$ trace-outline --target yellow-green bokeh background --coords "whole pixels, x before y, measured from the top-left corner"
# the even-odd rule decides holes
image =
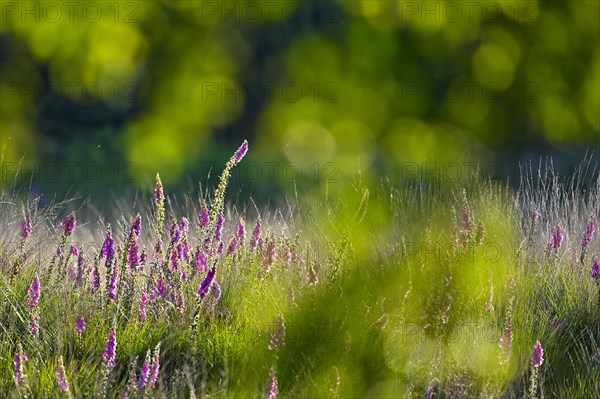
[[[259,163],[263,175],[254,182],[255,193],[294,188],[281,168],[292,162],[304,172],[301,181],[323,185],[330,174],[337,180],[355,175],[358,170],[368,177],[397,172],[404,163],[481,161],[509,163],[546,154],[579,162],[582,149],[599,144],[600,112],[599,2],[595,1],[535,1],[425,2],[368,0],[329,2],[285,0],[245,2],[175,1],[74,2],[73,8],[60,2],[12,1],[2,2],[0,77],[2,88],[0,128],[5,163],[24,159],[28,162],[96,162],[107,169],[101,178],[82,190],[101,191],[115,183],[114,163],[133,164],[134,183],[141,188],[149,187],[150,177],[159,171],[167,184],[183,183],[188,175],[202,177],[201,161],[219,165],[245,137],[251,142],[250,161]],[[39,181],[41,188],[68,186],[86,178],[79,172],[74,182],[61,179],[52,185],[42,176]],[[263,162],[280,162],[271,179]]]

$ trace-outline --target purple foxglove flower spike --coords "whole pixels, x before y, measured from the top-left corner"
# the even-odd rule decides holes
[[[136,237],[139,237],[141,233],[141,229],[142,221],[141,215],[138,213],[136,217],[133,221],[131,226],[130,231],[131,234],[135,234]]]
[[[110,227],[109,228],[106,235],[106,237],[102,249],[102,256],[106,257],[106,263],[108,264],[112,262],[115,256],[115,243],[112,237]]]
[[[39,324],[40,318],[39,314],[34,314],[32,318],[32,323],[30,326],[30,328],[34,336],[37,338],[39,337]]]
[[[207,228],[210,222],[210,218],[208,209],[204,203],[203,203],[200,210],[198,220],[198,224],[201,229]]]
[[[220,213],[218,217],[217,226],[216,225],[215,236],[215,242],[220,242],[222,237],[222,232],[224,221],[224,217],[222,213]]]
[[[216,266],[213,266],[209,272],[208,272],[206,277],[202,282],[197,292],[197,294],[202,300],[208,293],[210,288],[214,281],[216,273]]]
[[[84,317],[81,315],[79,315],[76,321],[76,332],[79,336],[85,331],[86,327],[86,323]]]
[[[544,352],[541,343],[537,340],[533,350],[531,358],[531,362],[534,368],[535,367],[539,367],[543,364],[544,360],[543,356]]]
[[[173,244],[177,244],[178,243],[181,236],[181,232],[178,224],[174,219],[171,224],[169,233],[170,235],[171,240]]]
[[[40,293],[40,285],[39,278],[35,277],[29,289],[29,296],[28,305],[30,310],[31,310],[38,307],[39,303]]]
[[[236,235],[230,237],[229,242],[227,253],[229,255],[234,255],[237,250],[238,245],[239,241],[239,237]]]
[[[151,388],[155,388],[158,380],[158,376],[160,368],[160,342],[155,349],[152,366],[151,368],[150,377],[148,384]]]
[[[591,242],[592,241],[595,230],[595,219],[592,217],[589,222],[587,226],[586,231],[583,236],[582,239],[581,243],[582,247],[585,251]]]
[[[255,251],[257,247],[260,247],[260,244],[262,240],[262,236],[261,225],[260,220],[257,220],[257,222],[252,234],[252,238],[250,244],[250,248],[251,252]]]
[[[240,218],[240,220],[238,226],[236,230],[236,233],[241,243],[243,244],[246,239],[246,233],[245,222],[244,220]]]
[[[145,361],[142,367],[141,373],[139,379],[139,387],[140,391],[144,391],[148,383],[150,376],[151,365],[151,361],[150,350],[148,350],[147,353]]]
[[[263,264],[265,268],[265,273],[269,273],[270,270],[276,259],[277,254],[276,253],[276,244],[274,240],[272,239],[267,239],[266,249],[264,255]]]
[[[552,239],[550,245],[550,250],[557,251],[558,251],[563,242],[564,237],[561,229],[559,225],[556,230],[552,233]]]
[[[105,346],[105,350],[103,354],[103,358],[108,364],[110,371],[115,367],[116,351],[117,345],[116,330],[113,328],[108,334],[107,341]]]
[[[57,379],[59,386],[60,391],[63,392],[67,392],[69,391],[69,387],[65,372],[63,361],[63,357],[61,355],[58,362],[57,375]]]
[[[235,162],[235,164],[238,164],[242,159],[244,157],[248,150],[248,144],[247,140],[244,140],[244,141],[240,147],[239,147],[234,156]]]
[[[140,261],[139,252],[138,239],[136,235],[132,235],[130,242],[129,248],[128,259],[129,266],[132,271],[140,269]]]
[[[189,230],[189,222],[187,218],[183,217],[180,223],[181,231],[186,232]]]
[[[26,217],[25,222],[20,225],[20,238],[24,241],[31,235],[32,231],[32,218],[30,214],[28,213]]]
[[[268,398],[271,399],[276,399],[279,393],[278,388],[278,382],[274,371],[272,368],[270,375],[268,389]]]
[[[595,260],[597,261],[593,262],[591,269],[591,277],[594,279],[599,279],[600,277],[600,260]]]
[[[433,381],[429,384],[425,397],[428,399],[431,399],[435,390],[435,385]]]
[[[65,236],[71,236],[75,228],[76,224],[76,218],[74,213],[69,213],[61,224],[63,231]]]
[[[18,345],[18,350],[15,354],[15,359],[13,363],[15,370],[15,375],[14,373],[15,382],[17,386],[21,385],[22,381],[27,378],[26,374],[24,372],[24,362],[28,360],[28,358],[23,352],[21,345]]]

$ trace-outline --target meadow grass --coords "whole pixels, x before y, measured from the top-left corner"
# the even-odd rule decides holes
[[[243,146],[230,160],[214,193],[179,200],[158,182],[154,198],[140,198],[120,204],[116,215],[102,215],[88,205],[73,210],[74,201],[41,206],[37,198],[25,198],[16,188],[2,192],[0,250],[2,292],[0,310],[0,392],[2,397],[313,397],[566,398],[600,398],[600,278],[592,277],[592,267],[600,255],[600,239],[588,232],[589,243],[581,241],[600,213],[600,176],[588,159],[568,180],[555,177],[551,163],[523,169],[519,187],[514,189],[477,178],[447,186],[416,180],[396,189],[387,183],[368,184],[359,180],[336,193],[290,202],[274,209],[237,208],[225,202],[228,175],[245,153]]]

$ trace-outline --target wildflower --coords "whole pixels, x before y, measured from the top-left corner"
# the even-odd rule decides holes
[[[430,399],[434,396],[433,395],[435,389],[435,385],[433,381],[429,384],[425,397],[428,399]]]
[[[84,273],[84,269],[85,261],[84,257],[80,254],[77,258],[77,268],[76,281],[79,286],[83,283]]]
[[[218,217],[218,219],[215,232],[215,242],[220,242],[222,237],[222,232],[224,220],[224,217],[222,213],[220,213]]]
[[[155,350],[151,369],[150,376],[148,384],[151,388],[155,388],[158,378],[160,367],[159,356],[160,358],[160,343],[156,346]]]
[[[69,391],[69,387],[68,382],[66,378],[64,366],[63,362],[63,358],[61,355],[59,358],[57,372],[57,379],[59,386],[60,391],[63,392],[67,392]]]
[[[150,374],[151,365],[151,361],[150,350],[148,350],[147,353],[145,361],[142,367],[141,373],[139,379],[139,388],[142,393],[145,389],[149,380]]]
[[[80,314],[76,320],[76,324],[75,329],[76,327],[76,333],[80,336],[85,331],[86,327],[86,323],[84,317],[81,315]]]
[[[140,261],[139,252],[138,237],[132,234],[129,247],[128,260],[130,270],[135,270],[140,268]]]
[[[179,291],[175,305],[176,309],[179,310],[183,315],[185,308],[185,297],[183,292],[181,291]]]
[[[96,259],[94,263],[93,268],[92,275],[93,273],[92,279],[92,283],[94,293],[100,287],[101,283],[101,281],[99,269],[98,260]]]
[[[250,247],[251,253],[255,251],[257,247],[262,247],[262,236],[261,225],[260,220],[257,220],[257,222],[252,234],[252,238],[250,243]]]
[[[173,244],[177,244],[179,241],[181,236],[181,232],[178,224],[174,219],[171,224],[169,232],[171,240]]]
[[[536,368],[542,365],[544,360],[543,356],[544,352],[542,346],[539,341],[536,341],[536,343],[533,350],[531,360],[532,366]]]
[[[27,301],[30,310],[34,310],[33,309],[38,307],[39,303],[40,293],[40,285],[39,278],[35,277],[29,289],[29,298],[28,303]]]
[[[600,260],[596,260],[592,265],[591,270],[591,277],[594,279],[599,279],[600,277]]]
[[[534,218],[532,219],[536,221],[538,220],[540,215],[538,211],[536,211],[538,210],[534,211],[532,217]]]
[[[20,225],[20,238],[24,241],[31,235],[32,231],[32,218],[30,214],[28,213],[26,217],[25,222]]]
[[[14,376],[16,385],[18,386],[21,385],[22,381],[28,378],[24,372],[24,362],[28,360],[28,357],[24,354],[20,343],[18,346],[18,350],[15,354],[15,359],[13,362],[15,369],[15,374]]]
[[[248,148],[248,144],[247,140],[244,140],[244,141],[240,147],[239,147],[234,156],[235,160],[235,164],[237,164],[240,162],[247,152]]]
[[[147,317],[146,307],[147,297],[146,291],[144,290],[142,294],[142,297],[140,303],[140,309],[139,316],[141,321],[144,322],[146,321]]]
[[[154,197],[156,202],[161,203],[165,200],[163,187],[162,182],[158,173],[157,173],[154,193]]]
[[[187,218],[183,217],[180,223],[181,231],[183,232],[187,232],[189,229],[189,221]]]
[[[104,353],[103,354],[103,358],[108,364],[110,371],[115,367],[116,351],[117,346],[116,331],[114,327],[111,331],[109,331]]]
[[[284,265],[286,268],[290,266],[293,258],[292,249],[290,244],[288,240],[282,250],[282,256],[284,263]]]
[[[208,260],[204,253],[199,249],[198,250],[196,254],[196,269],[197,273],[201,273],[205,271],[207,268],[208,264]]]
[[[104,243],[102,249],[102,256],[106,257],[106,263],[109,264],[112,262],[115,256],[115,252],[114,241],[112,237],[111,232],[110,226],[109,226]]]
[[[587,226],[586,230],[582,238],[581,244],[584,251],[585,250],[586,250],[592,240],[595,230],[595,219],[592,217],[589,222]]]
[[[133,234],[137,237],[139,237],[141,233],[141,229],[142,221],[141,215],[138,213],[135,219],[134,219],[130,228],[130,234]]]
[[[266,249],[264,255],[263,261],[263,265],[265,269],[265,273],[269,273],[270,270],[276,259],[276,244],[274,239],[268,239],[268,241],[266,245]]]
[[[271,369],[268,387],[268,399],[276,399],[278,395],[279,391],[278,390],[278,382],[275,373],[276,372],[272,369]]]
[[[35,313],[32,317],[32,322],[30,326],[30,328],[33,334],[36,338],[39,337],[39,324],[40,318],[39,314]]]
[[[243,244],[246,238],[246,231],[245,224],[244,220],[240,218],[240,220],[236,230],[236,234],[242,244]]]
[[[71,236],[73,231],[74,231],[76,224],[76,218],[74,213],[69,213],[61,224],[65,236]]]
[[[208,227],[210,220],[209,213],[208,209],[204,203],[202,203],[198,219],[198,224],[201,229]]]
[[[202,299],[208,294],[210,288],[214,281],[216,273],[216,266],[213,266],[209,272],[208,271],[207,275],[200,285],[200,286],[196,294]]]
[[[164,298],[166,295],[166,288],[164,280],[161,277],[155,287],[155,291],[158,296]]]
[[[239,237],[236,235],[232,235],[229,240],[229,243],[227,253],[229,255],[234,255],[237,250],[238,245],[239,241]]]
[[[549,250],[557,252],[563,242],[564,236],[560,227],[559,225],[556,230],[552,233],[552,237],[551,241],[549,245]]]
[[[57,258],[61,259],[63,255],[63,251],[60,245],[59,247],[58,245],[56,253]]]

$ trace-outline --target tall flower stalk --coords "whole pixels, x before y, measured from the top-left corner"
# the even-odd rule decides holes
[[[65,393],[68,398],[72,397],[70,393],[68,381],[66,376],[66,372],[64,366],[62,354],[59,358],[58,362],[57,373],[57,381],[61,392]]]
[[[541,343],[537,340],[535,345],[534,345],[531,357],[531,375],[529,393],[530,398],[537,399],[538,379],[539,367],[543,364],[544,360],[544,352]]]
[[[157,172],[154,193],[154,197],[156,209],[156,221],[155,230],[157,241],[155,247],[155,252],[159,255],[162,251],[162,247],[163,243],[162,238],[162,231],[165,219],[165,199],[163,185],[159,174]]]
[[[211,212],[210,225],[213,229],[217,225],[219,217],[223,211],[226,190],[231,176],[232,169],[241,161],[248,151],[248,142],[245,140],[235,153],[228,161],[220,177],[220,181],[215,192]],[[210,227],[208,231],[211,231]]]
[[[31,323],[30,328],[35,338],[39,338],[39,324],[40,318],[39,311],[40,287],[40,283],[39,279],[36,275],[31,284],[29,290],[29,294],[28,298],[26,302],[29,308],[32,322]]]
[[[593,238],[596,229],[595,218],[591,217],[586,227],[586,230],[583,235],[581,241],[581,255],[580,259],[581,265],[585,265],[585,257],[590,244]]]
[[[15,383],[17,386],[21,386],[25,384],[27,379],[27,376],[24,371],[24,363],[29,359],[24,352],[20,342],[17,346],[17,352],[15,353],[15,357],[13,363],[15,369],[14,376]]]

